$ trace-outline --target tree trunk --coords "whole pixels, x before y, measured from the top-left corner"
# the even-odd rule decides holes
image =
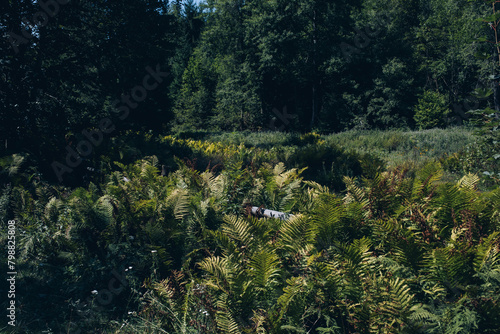
[[[316,31],[316,9],[313,9],[313,76],[312,97],[312,115],[310,125],[311,131],[315,123],[316,113],[316,85],[317,79],[316,58],[316,44],[317,40]]]
[[[496,115],[497,118],[500,114],[500,82],[497,80],[494,81],[494,86],[493,90],[494,94],[494,104]]]

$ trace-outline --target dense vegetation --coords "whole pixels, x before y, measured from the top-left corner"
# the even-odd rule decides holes
[[[458,128],[420,132],[349,132],[331,136],[282,134],[200,133],[190,135],[203,140],[169,136],[154,138],[130,132],[123,140],[135,144],[135,151],[123,146],[122,163],[103,157],[102,171],[89,174],[85,187],[73,189],[44,182],[29,155],[13,155],[1,159],[3,189],[0,201],[1,220],[16,218],[19,232],[18,277],[19,333],[294,333],[298,332],[337,333],[478,333],[497,332],[500,321],[500,191],[492,183],[457,167],[475,159],[467,148],[478,144],[469,130]],[[250,217],[245,210],[246,203],[295,214],[287,220]],[[129,163],[125,161],[154,149],[160,153]],[[405,163],[400,164],[400,155],[406,152]],[[440,148],[436,153],[426,147]],[[162,165],[169,170],[162,174]]]
[[[205,0],[198,4],[191,0],[73,0],[19,1],[0,2],[0,242],[7,252],[9,222],[16,221],[16,327],[0,323],[1,333],[465,333],[500,333],[500,64],[500,1],[405,0]],[[284,220],[251,216],[251,205],[288,213]],[[9,272],[7,256],[0,256],[1,272]],[[0,306],[5,310],[10,302],[2,297]]]
[[[491,7],[487,2],[428,0],[424,1],[374,0],[337,1],[319,0],[254,1],[232,0],[203,1],[199,5],[191,1],[142,1],[125,2],[105,0],[79,1],[41,2],[44,6],[28,1],[9,1],[0,4],[0,64],[2,85],[0,89],[0,133],[8,152],[28,150],[41,161],[46,177],[55,177],[50,163],[65,158],[68,143],[74,148],[85,137],[81,132],[98,129],[102,119],[110,118],[114,126],[104,139],[120,137],[125,131],[152,131],[163,134],[170,130],[273,130],[330,132],[351,129],[425,128],[461,124],[470,120],[469,110],[485,107],[494,100],[471,95],[475,90],[492,88],[495,81],[489,80],[488,75],[496,76],[495,51],[493,30],[487,24],[476,21],[491,14]],[[39,14],[48,6],[49,15],[44,21]]]

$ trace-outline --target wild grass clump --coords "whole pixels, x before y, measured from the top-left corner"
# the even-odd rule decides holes
[[[405,161],[412,160],[421,162],[428,159],[439,158],[445,154],[449,155],[460,151],[475,140],[472,129],[464,127],[458,127],[446,129],[434,129],[419,131],[406,131],[396,130],[382,131],[378,130],[362,131],[351,131],[329,135],[324,137],[327,143],[334,143],[347,150],[352,150],[363,153],[369,153],[379,157],[385,161],[390,165],[397,165]]]
[[[236,132],[214,133],[206,137],[207,141],[220,142],[227,145],[232,144],[243,144],[250,147],[269,148],[279,146],[290,146],[298,143],[299,135],[294,133],[276,132],[256,132],[245,131],[241,132]]]

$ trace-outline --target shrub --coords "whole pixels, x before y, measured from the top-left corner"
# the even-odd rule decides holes
[[[443,127],[445,123],[446,116],[451,112],[447,105],[445,96],[438,92],[430,91],[425,91],[423,95],[419,98],[418,103],[415,108],[415,114],[414,119],[418,128],[422,130],[423,129],[428,129],[438,127]]]

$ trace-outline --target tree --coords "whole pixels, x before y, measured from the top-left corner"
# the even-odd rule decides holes
[[[475,116],[475,122],[479,127],[478,133],[481,137],[482,146],[485,151],[486,161],[481,161],[481,168],[487,169],[482,173],[497,183],[500,181],[500,172],[498,169],[498,159],[500,159],[500,86],[499,78],[500,54],[500,48],[498,32],[500,25],[499,1],[486,1],[487,4],[491,5],[489,15],[484,16],[480,19],[489,26],[489,34],[485,37],[479,38],[479,41],[485,41],[490,42],[490,50],[493,55],[490,59],[493,66],[492,72],[488,77],[492,83],[493,109],[489,107],[470,111],[471,114]],[[476,97],[488,97],[491,93],[482,89],[475,89]],[[477,56],[481,57],[481,53]]]
[[[428,129],[436,127],[443,127],[446,123],[446,117],[449,115],[450,111],[447,107],[447,103],[445,97],[437,92],[429,91],[425,91],[421,98],[420,98],[416,107],[415,108],[415,114],[414,118],[417,126],[421,129]]]

